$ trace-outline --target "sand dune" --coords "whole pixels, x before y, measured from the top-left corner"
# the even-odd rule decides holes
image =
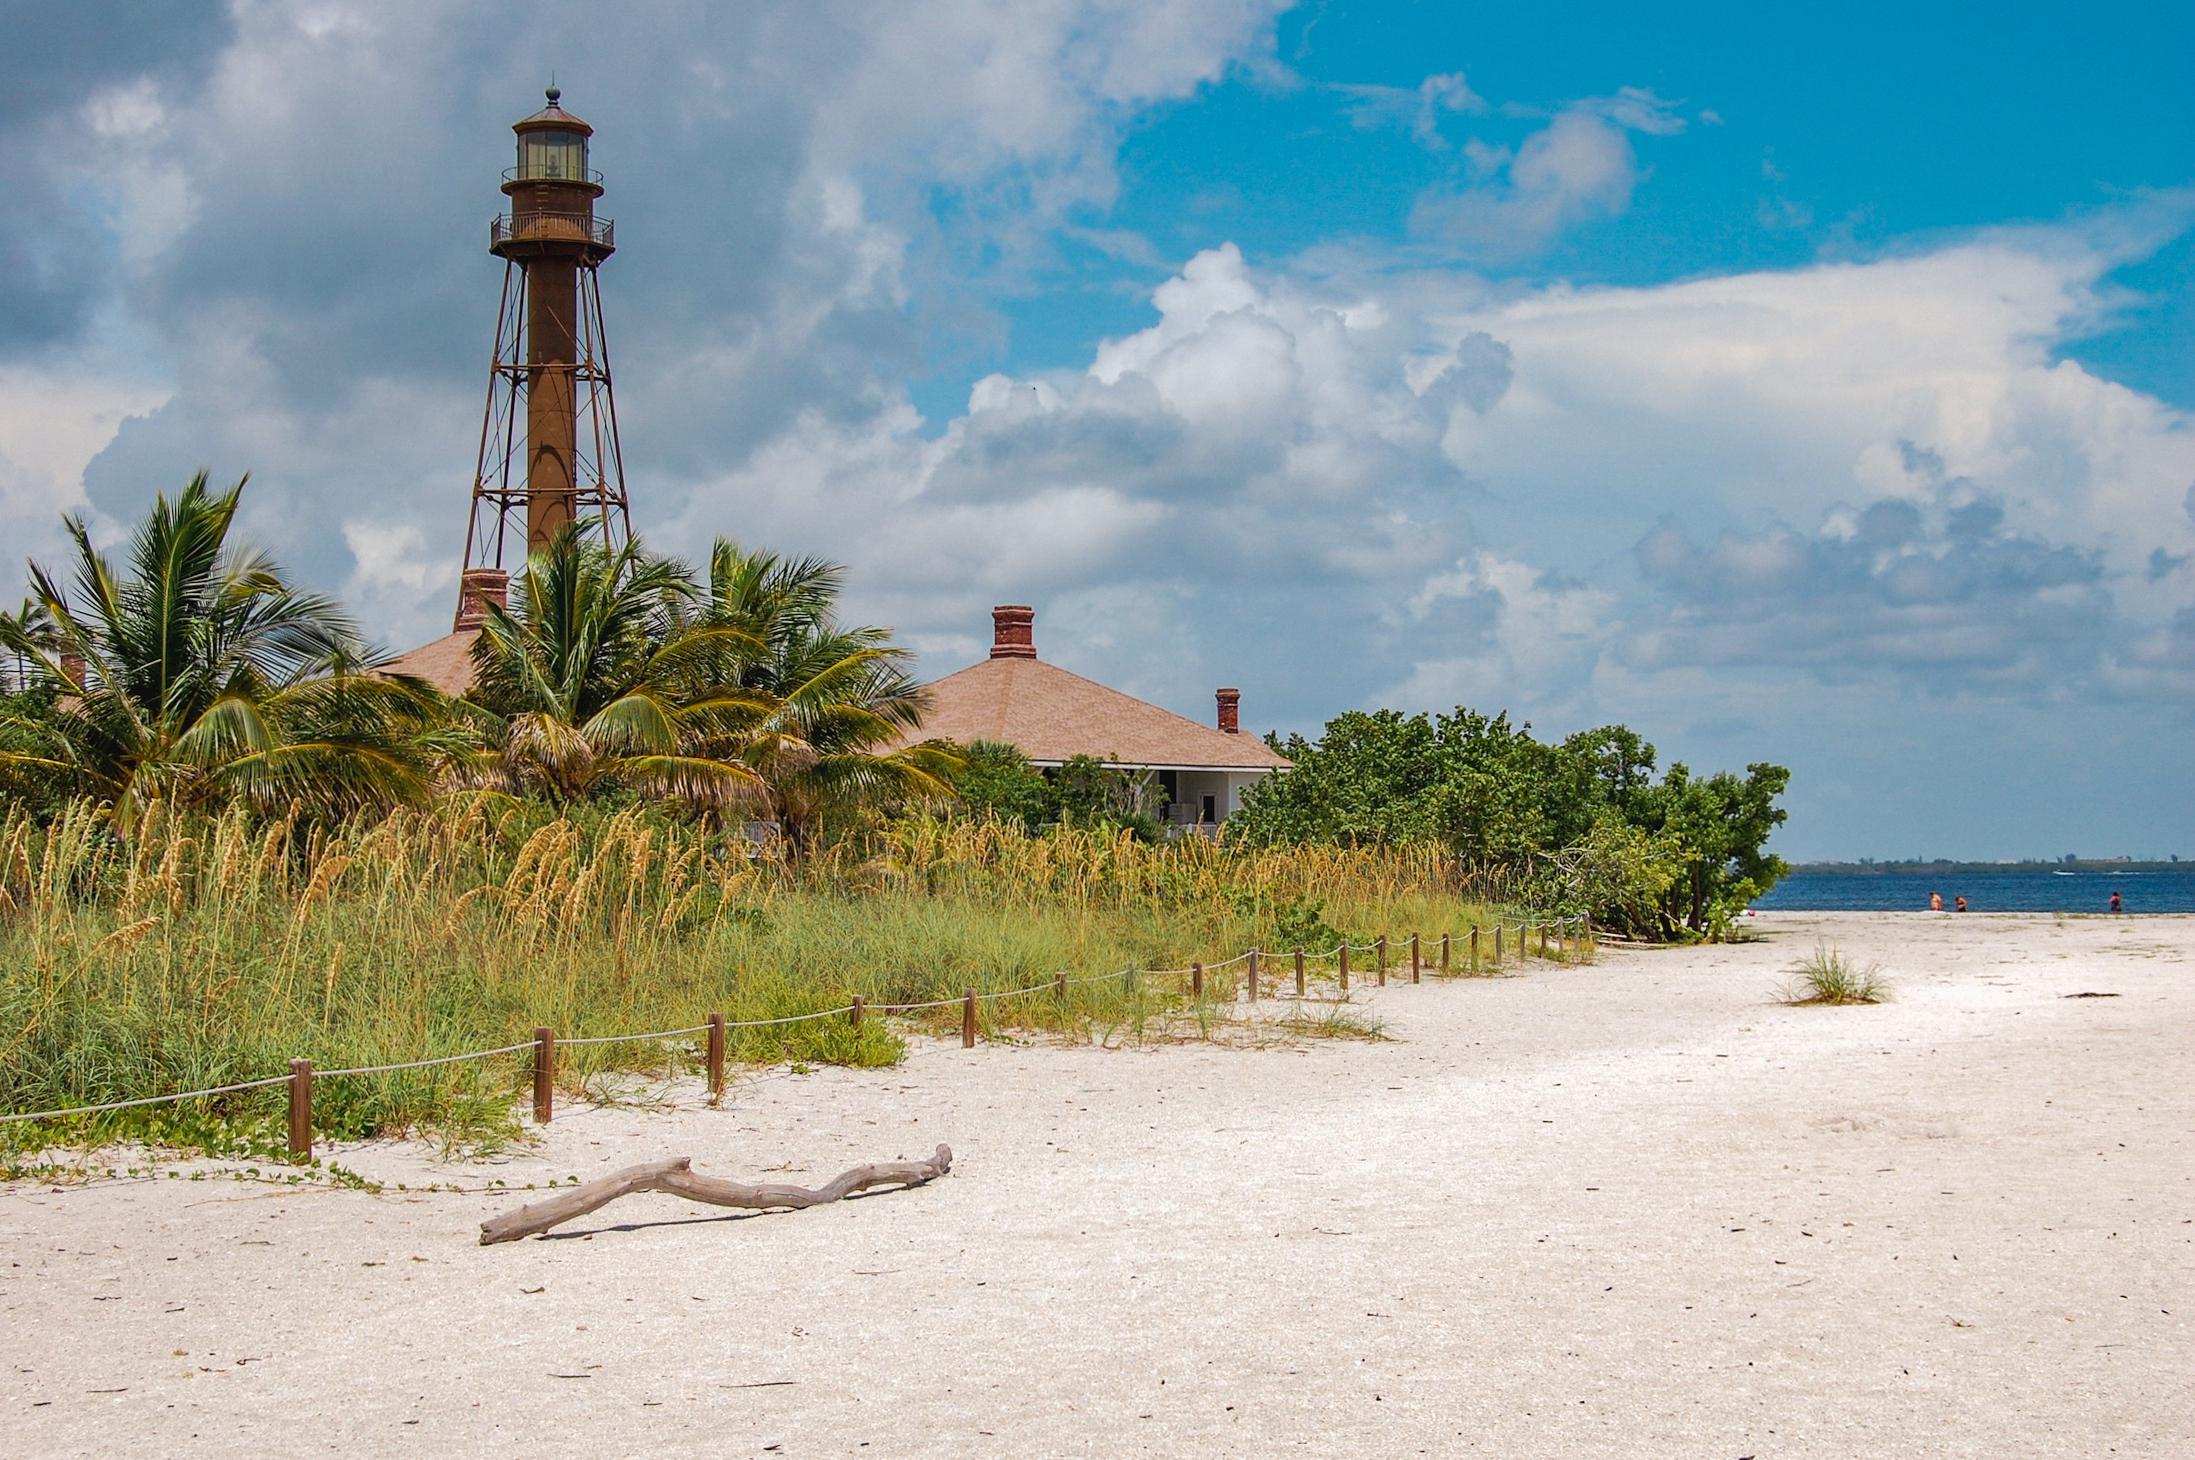
[[[1360,993],[1392,1038],[1277,1050],[924,1046],[900,1069],[782,1074],[746,1085],[726,1109],[567,1108],[535,1149],[498,1163],[445,1164],[417,1145],[345,1149],[343,1163],[387,1181],[524,1185],[677,1153],[710,1174],[815,1183],[856,1162],[954,1149],[950,1177],[810,1211],[744,1218],[654,1195],[627,1199],[551,1238],[481,1249],[476,1226],[523,1195],[360,1192],[169,1180],[5,1189],[0,1392],[11,1454],[728,1455],[997,1455],[2003,1456],[2195,1454],[2194,919],[1780,914],[1750,946],[1608,954],[1595,966]],[[1879,1008],[1788,1008],[1768,994],[1818,938],[1884,966],[1898,997]]]

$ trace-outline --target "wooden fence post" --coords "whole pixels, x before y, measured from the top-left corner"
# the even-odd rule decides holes
[[[293,1058],[290,1062],[288,1125],[288,1151],[291,1156],[309,1157],[312,1144],[312,1063],[309,1059]]]
[[[550,1123],[553,1116],[553,1100],[555,1037],[552,1030],[546,1026],[536,1028],[533,1076],[533,1099],[535,1120],[540,1124]]]
[[[1305,996],[1305,955],[1304,950],[1299,944],[1294,950],[1295,995],[1300,999]]]
[[[1388,960],[1388,937],[1383,933],[1376,938],[1377,982],[1379,986],[1384,987],[1386,983]]]
[[[1476,973],[1480,962],[1480,928],[1474,923],[1470,930],[1470,947],[1469,952],[1471,969]]]
[[[970,988],[965,991],[962,1015],[962,1043],[964,1048],[972,1048],[976,1045],[977,1025],[977,1008],[975,991]]]
[[[1411,936],[1411,958],[1412,984],[1421,983],[1422,959],[1420,935],[1414,931]]]
[[[1440,969],[1444,975],[1451,971],[1451,934],[1444,931],[1441,936]]]
[[[1202,999],[1204,991],[1204,967],[1200,960],[1192,963],[1191,993],[1193,998]]]
[[[1251,949],[1248,955],[1248,1001],[1254,1003],[1258,1001],[1259,995],[1258,981],[1259,977],[1259,950]]]
[[[1062,972],[1055,975],[1054,995],[1061,1003],[1065,1003],[1068,997],[1067,982],[1065,974]]]
[[[1498,920],[1492,929],[1492,966],[1498,969],[1501,965],[1503,929]]]
[[[865,998],[858,994],[854,996],[850,1012],[850,1025],[856,1031],[860,1030],[863,1024],[865,1011]]]
[[[721,1012],[713,1012],[708,1016],[707,1047],[707,1077],[709,1093],[713,1097],[720,1098],[724,1088],[724,1073],[726,1049],[725,1019]]]
[[[1539,926],[1539,953],[1543,959],[1549,957],[1549,950],[1548,931],[1546,923],[1542,922]]]
[[[1348,993],[1350,972],[1349,961],[1350,946],[1345,942],[1340,946],[1338,971],[1339,975],[1339,991],[1343,994]]]

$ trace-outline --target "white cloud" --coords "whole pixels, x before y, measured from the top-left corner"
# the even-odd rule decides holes
[[[2008,530],[2099,554],[2127,608],[2153,616],[2168,604],[2127,582],[2155,547],[2179,552],[2195,542],[2195,525],[2175,509],[2195,471],[2195,435],[2185,414],[2052,356],[2054,345],[2086,329],[2097,313],[2096,281],[2111,260],[2056,233],[1955,245],[1915,257],[1724,277],[1644,290],[1539,290],[1495,309],[1458,311],[1448,328],[1489,332],[1514,350],[1518,380],[1497,411],[1457,420],[1448,448],[1480,473],[1531,496],[1552,518],[1586,525],[1602,553],[1664,511],[1713,526],[1817,521],[1841,504],[1895,495],[1921,501],[1959,481],[2002,501]],[[1612,521],[1611,500],[1629,509]]]
[[[165,388],[115,374],[50,365],[0,367],[0,519],[7,527],[0,540],[15,561],[6,565],[19,573],[23,556],[47,556],[61,547],[60,516],[88,508],[80,483],[86,465],[110,444],[125,421],[157,408],[170,394]]]
[[[2184,414],[2051,357],[2051,343],[2089,324],[2105,256],[2056,232],[1954,245],[1925,255],[1627,290],[1520,289],[1495,302],[1475,279],[1444,273],[1320,277],[1253,269],[1232,246],[1202,253],[1154,293],[1155,324],[1097,347],[1086,374],[985,378],[942,435],[927,439],[904,406],[843,427],[811,415],[748,468],[698,490],[680,534],[744,511],[767,536],[826,543],[855,560],[872,601],[933,642],[957,642],[990,601],[1084,602],[1128,592],[1173,606],[1180,697],[1231,635],[1237,655],[1297,655],[1307,708],[1397,694],[1430,705],[1465,690],[1583,719],[1604,701],[1640,704],[1699,669],[1845,684],[1854,678],[2042,702],[2067,694],[2171,695],[2193,575],[2173,566],[2195,552],[2195,519],[2180,508],[2195,473],[2195,434]],[[1091,647],[1108,673],[1149,675],[1131,648]],[[1249,626],[1260,617],[1321,626],[1303,637]]]
[[[92,467],[90,499],[124,517],[202,462],[219,477],[254,471],[249,524],[309,576],[349,580],[376,626],[397,641],[435,628],[446,606],[398,604],[411,579],[342,530],[349,513],[307,506],[370,490],[381,534],[411,530],[440,545],[462,519],[497,266],[477,246],[514,120],[552,69],[564,76],[565,102],[597,124],[609,213],[646,268],[613,259],[605,274],[635,492],[647,520],[809,411],[859,439],[895,407],[878,373],[914,368],[925,345],[913,309],[982,321],[984,280],[1024,270],[1069,212],[1109,201],[1118,139],[1140,107],[1186,94],[1267,51],[1278,0],[1071,0],[674,4],[635,24],[604,27],[597,7],[547,2],[515,33],[499,9],[456,0],[393,11],[354,3],[240,5],[198,70],[100,76],[73,105],[0,142],[35,159],[53,185],[53,207],[7,226],[34,230],[30,247],[69,262],[78,295],[144,348],[107,382],[133,402],[144,358],[167,363],[173,383]],[[53,430],[56,444],[99,426],[99,407]],[[78,460],[43,500],[82,499]]]
[[[1450,145],[1439,129],[1443,114],[1484,114],[1488,104],[1472,90],[1462,72],[1429,75],[1415,88],[1357,84],[1336,84],[1330,89],[1352,99],[1347,111],[1354,127],[1368,131],[1388,126],[1405,126],[1422,146],[1434,151],[1447,151]]]
[[[436,551],[418,525],[407,523],[382,523],[369,518],[353,518],[342,523],[342,537],[357,567],[345,584],[344,598],[354,611],[384,609],[390,600],[411,603],[428,598],[433,591],[454,592],[461,564],[456,554]]]
[[[124,85],[107,87],[94,94],[84,107],[93,135],[103,138],[141,138],[158,130],[168,117],[157,84],[150,76],[141,76]]]
[[[1615,95],[1573,103],[1556,114],[1545,128],[1526,137],[1513,151],[1474,140],[1464,150],[1477,180],[1467,186],[1438,186],[1421,195],[1412,211],[1412,227],[1417,233],[1449,240],[1479,254],[1498,258],[1530,252],[1560,231],[1593,218],[1616,216],[1627,210],[1641,172],[1628,133],[1673,134],[1685,125],[1652,93],[1627,88]]]
[[[1529,565],[1482,550],[1427,578],[1406,606],[1412,630],[1434,657],[1418,658],[1400,683],[1384,687],[1367,703],[1425,706],[1530,704],[1539,713],[1570,719],[1585,718],[1599,653],[1616,632],[1616,596],[1583,582],[1566,582]]]
[[[996,331],[992,305],[1070,235],[1149,260],[1149,242],[1099,229],[1123,135],[1144,110],[1269,58],[1273,3],[671,3],[645,24],[601,27],[599,8],[545,3],[517,33],[500,10],[459,0],[410,8],[271,3],[237,6],[205,66],[89,81],[64,109],[0,140],[0,161],[45,158],[31,250],[51,293],[0,298],[0,486],[10,570],[61,508],[90,501],[121,518],[204,462],[221,479],[254,470],[248,526],[313,581],[342,584],[370,629],[399,646],[445,630],[498,268],[479,245],[514,118],[552,66],[592,122],[624,251],[604,271],[636,513],[657,546],[694,554],[718,533],[849,562],[856,610],[947,658],[981,651],[991,602],[1035,601],[1048,655],[1202,716],[1213,682],[1241,681],[1254,721],[1307,728],[1339,708],[1399,694],[1431,709],[1460,696],[1574,723],[1627,716],[1723,744],[1771,722],[1797,736],[1850,717],[1849,692],[2014,706],[2023,726],[2076,723],[2072,700],[2122,705],[2127,726],[2183,714],[2195,661],[2195,422],[2055,355],[2107,316],[2109,268],[2187,226],[2186,197],[2129,204],[2074,227],[1943,241],[1901,256],[1621,290],[1500,282],[1351,244],[1280,262],[1207,249],[1154,290],[1152,322],[1049,369],[986,377],[950,420],[921,420],[904,387],[940,334]],[[1509,257],[1628,205],[1644,174],[1633,143],[1683,125],[1658,97],[1630,90],[1562,108],[1512,148],[1466,143],[1460,183],[1421,200],[1418,227],[1464,253]],[[1428,147],[1484,106],[1458,75],[1360,98],[1360,120],[1412,129]],[[368,101],[376,129],[331,152],[330,98]]]

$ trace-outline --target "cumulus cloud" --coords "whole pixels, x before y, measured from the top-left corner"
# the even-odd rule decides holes
[[[1425,257],[1502,259],[1627,205],[1644,176],[1634,141],[1682,126],[1672,107],[1638,90],[1563,107],[1511,149],[1467,144],[1458,182],[1420,200],[1416,225],[1440,250],[1351,245],[1278,260],[1215,247],[1167,267],[1144,328],[976,383],[963,407],[924,420],[905,389],[941,330],[971,330],[1068,235],[1152,262],[1147,245],[1099,230],[1122,136],[1140,112],[1268,57],[1274,4],[945,1],[664,7],[651,24],[601,28],[598,10],[548,3],[515,38],[502,10],[457,0],[410,8],[274,3],[193,11],[170,46],[84,64],[0,98],[0,163],[28,201],[0,230],[31,282],[0,298],[0,495],[11,572],[61,507],[89,505],[122,520],[202,462],[226,478],[253,469],[249,527],[398,646],[447,627],[498,272],[482,237],[513,120],[552,67],[593,123],[624,250],[603,272],[636,517],[655,546],[695,555],[718,533],[848,561],[856,613],[898,626],[940,671],[980,654],[992,602],[1034,601],[1046,657],[1200,715],[1214,683],[1242,683],[1251,725],[1305,728],[1352,704],[1506,704],[1555,728],[1625,716],[1752,755],[1762,724],[1803,739],[1868,693],[1993,704],[2031,736],[2076,722],[2076,704],[2115,704],[2122,725],[2180,724],[2195,677],[2195,421],[2057,355],[2109,316],[2108,271],[2188,225],[2188,198],[2149,199],[2073,225],[1942,240],[1892,256],[1619,290],[1485,277]],[[1484,106],[1458,75],[1349,97],[1353,118],[1438,144]]]
[[[2050,356],[2050,342],[2088,325],[2105,256],[2056,233],[1956,245],[1931,254],[1635,290],[1526,289],[1497,296],[1464,275],[1383,271],[1349,277],[1255,268],[1232,246],[1203,252],[1154,292],[1152,326],[1097,347],[1085,371],[985,379],[938,436],[903,407],[846,423],[808,416],[744,468],[698,485],[678,535],[742,511],[780,539],[830,539],[862,567],[868,601],[944,650],[960,652],[988,602],[1025,598],[1084,622],[1118,619],[1122,594],[1168,607],[1164,654],[1129,638],[1054,647],[1093,673],[1157,683],[1178,703],[1193,704],[1203,666],[1225,657],[1282,665],[1292,714],[1315,715],[1349,702],[1516,699],[1584,718],[1598,702],[1702,701],[1695,675],[1761,671],[1821,684],[1878,683],[2045,702],[2071,692],[2170,697],[2195,524],[2183,507],[2195,446],[2183,415]]]
[[[1209,677],[1270,678],[1297,723],[1348,703],[1514,703],[1560,722],[1693,712],[1727,697],[1731,674],[1778,676],[1797,696],[1856,684],[2039,705],[2085,695],[2178,702],[2195,522],[2183,508],[2195,447],[2184,415],[2051,357],[2051,343],[2090,327],[2109,254],[2058,231],[1956,244],[1928,254],[1635,290],[1512,289],[1498,296],[1467,276],[1382,269],[1351,275],[1255,268],[1232,246],[1201,253],[1154,293],[1152,326],[1098,346],[1084,372],[984,379],[941,435],[927,436],[911,412],[842,427],[814,417],[780,438],[757,466],[699,487],[683,533],[744,506],[782,537],[828,532],[864,568],[868,600],[948,657],[976,652],[988,602],[1033,599],[1060,635],[1046,646],[1079,668],[1196,708]],[[1130,615],[1152,634],[1097,633]]]
[[[87,507],[80,485],[85,467],[110,444],[125,421],[160,406],[169,393],[158,384],[83,368],[77,363],[48,359],[36,365],[0,366],[0,521],[7,523],[6,546],[18,554],[45,556],[63,547],[59,513]],[[6,569],[21,572],[20,558]]]
[[[1514,350],[1518,378],[1499,411],[1458,421],[1448,449],[1536,502],[1567,530],[1591,532],[1598,553],[1627,552],[1642,526],[1671,511],[1712,530],[1824,519],[1838,504],[1894,497],[1920,502],[1980,492],[2000,502],[2009,531],[2097,553],[2125,610],[2152,618],[2167,610],[2170,595],[2136,582],[2151,550],[2183,551],[2195,543],[2178,505],[2195,462],[2186,414],[2053,357],[2053,345],[2089,328],[2100,310],[2096,284],[2112,257],[2060,231],[1947,246],[1915,257],[1717,278],[1644,290],[1539,290],[1490,310],[1460,311],[1451,328],[1488,331]],[[1610,495],[1626,504],[1625,538],[1618,543]]]
[[[1477,255],[1503,259],[1529,252],[1562,230],[1593,218],[1619,215],[1627,210],[1641,171],[1629,133],[1671,135],[1685,126],[1668,104],[1646,91],[1626,88],[1615,95],[1571,103],[1513,149],[1472,139],[1464,148],[1473,176],[1467,183],[1430,188],[1414,205],[1410,224],[1417,234],[1447,240]]]
[[[1381,697],[1418,706],[1527,704],[1562,721],[1589,718],[1590,691],[1599,656],[1614,631],[1619,600],[1608,591],[1481,550],[1426,579],[1406,607],[1413,637],[1434,656],[1415,660],[1406,679],[1384,691]]]
[[[1645,578],[1666,595],[1666,611],[1642,616],[1629,627],[1624,653],[1636,667],[1690,663],[1798,665],[1839,680],[1902,672],[1941,692],[2012,685],[2045,691],[2094,669],[2097,656],[2111,647],[2114,608],[2097,553],[2005,530],[2001,505],[1979,497],[1961,506],[1933,512],[1901,499],[1877,500],[1863,509],[1839,509],[1811,534],[1778,525],[1756,532],[1726,531],[1704,547],[1673,523],[1642,537],[1636,555]]]
[[[1453,559],[1457,501],[1469,488],[1440,445],[1453,416],[1488,409],[1508,386],[1507,351],[1481,334],[1440,349],[1374,300],[1300,286],[1252,269],[1233,245],[1201,253],[1155,293],[1156,324],[1098,347],[1086,371],[1024,379],[992,375],[973,388],[967,411],[933,439],[905,408],[842,424],[814,415],[776,440],[749,466],[699,485],[673,536],[698,537],[709,523],[743,512],[781,540],[827,532],[866,569],[865,600],[914,630],[954,643],[947,625],[978,623],[987,604],[1019,595],[1062,605],[1088,622],[1119,621],[1122,590],[1182,606],[1165,669],[1138,668],[1149,641],[1088,642],[1085,666],[1188,694],[1198,646],[1262,638],[1253,625],[1290,602],[1341,585],[1349,597],[1340,619],[1375,621],[1389,576],[1425,572]]]
[[[442,605],[399,606],[410,581],[361,556],[341,503],[373,499],[380,519],[442,544],[462,520],[498,267],[482,247],[514,118],[534,108],[541,80],[558,71],[570,106],[595,123],[620,237],[649,263],[605,268],[634,491],[659,522],[690,483],[743,459],[811,410],[836,423],[879,421],[898,390],[884,381],[922,365],[927,315],[982,323],[988,288],[1030,266],[1068,215],[1111,199],[1118,137],[1142,107],[1186,95],[1267,50],[1278,0],[1176,0],[1124,8],[1099,0],[954,0],[657,6],[644,24],[603,26],[598,8],[546,2],[515,32],[503,8],[458,0],[405,8],[281,0],[249,6],[68,7],[16,28],[1,66],[0,167],[20,205],[0,222],[0,255],[16,285],[0,297],[0,357],[40,348],[45,375],[68,362],[133,402],[79,488],[82,455],[58,475],[13,473],[10,500],[38,518],[85,499],[119,519],[202,462],[222,476],[255,471],[246,525],[307,572],[352,582],[397,640],[445,619]],[[84,433],[31,415],[11,454],[53,458]],[[165,389],[140,390],[148,365]]]

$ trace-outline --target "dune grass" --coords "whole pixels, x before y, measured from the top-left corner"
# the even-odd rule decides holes
[[[1209,1033],[1234,1004],[1243,965],[1212,969],[1199,1002],[1176,976],[1097,977],[1056,996],[1052,980],[1220,963],[1250,947],[1323,949],[1389,932],[1405,978],[1409,929],[1458,931],[1494,918],[1484,890],[1435,853],[1316,848],[1240,853],[1194,838],[1155,848],[1123,835],[1068,830],[1038,838],[982,821],[908,820],[795,865],[760,854],[749,842],[636,808],[575,819],[488,797],[330,832],[234,815],[193,819],[154,808],[126,843],[86,804],[41,827],[19,810],[0,818],[0,1113],[85,1105],[276,1075],[297,1055],[333,1070],[520,1044],[541,1024],[567,1039],[696,1025],[716,1011],[735,1023],[836,1009],[860,995],[873,1010],[1037,985],[1041,992],[981,1004],[983,1025],[1115,1041]],[[314,1091],[317,1129],[339,1138],[430,1129],[476,1142],[509,1133],[525,1054],[432,1069],[325,1080]],[[0,1148],[126,1136],[204,1146],[275,1122],[284,1096],[278,1087],[142,1111],[0,1126]],[[732,1031],[731,1057],[875,1065],[898,1059],[904,1030],[957,1027],[957,1008],[851,1023],[842,1018]],[[698,1069],[697,1037],[564,1048],[558,1077],[575,1095],[602,1090],[604,1078]],[[1268,996],[1293,979],[1279,956],[1265,964]]]
[[[1794,967],[1792,981],[1780,992],[1781,1001],[1793,1005],[1859,1005],[1884,1003],[1890,996],[1890,987],[1877,965],[1859,966],[1835,946],[1817,946],[1814,953]]]

